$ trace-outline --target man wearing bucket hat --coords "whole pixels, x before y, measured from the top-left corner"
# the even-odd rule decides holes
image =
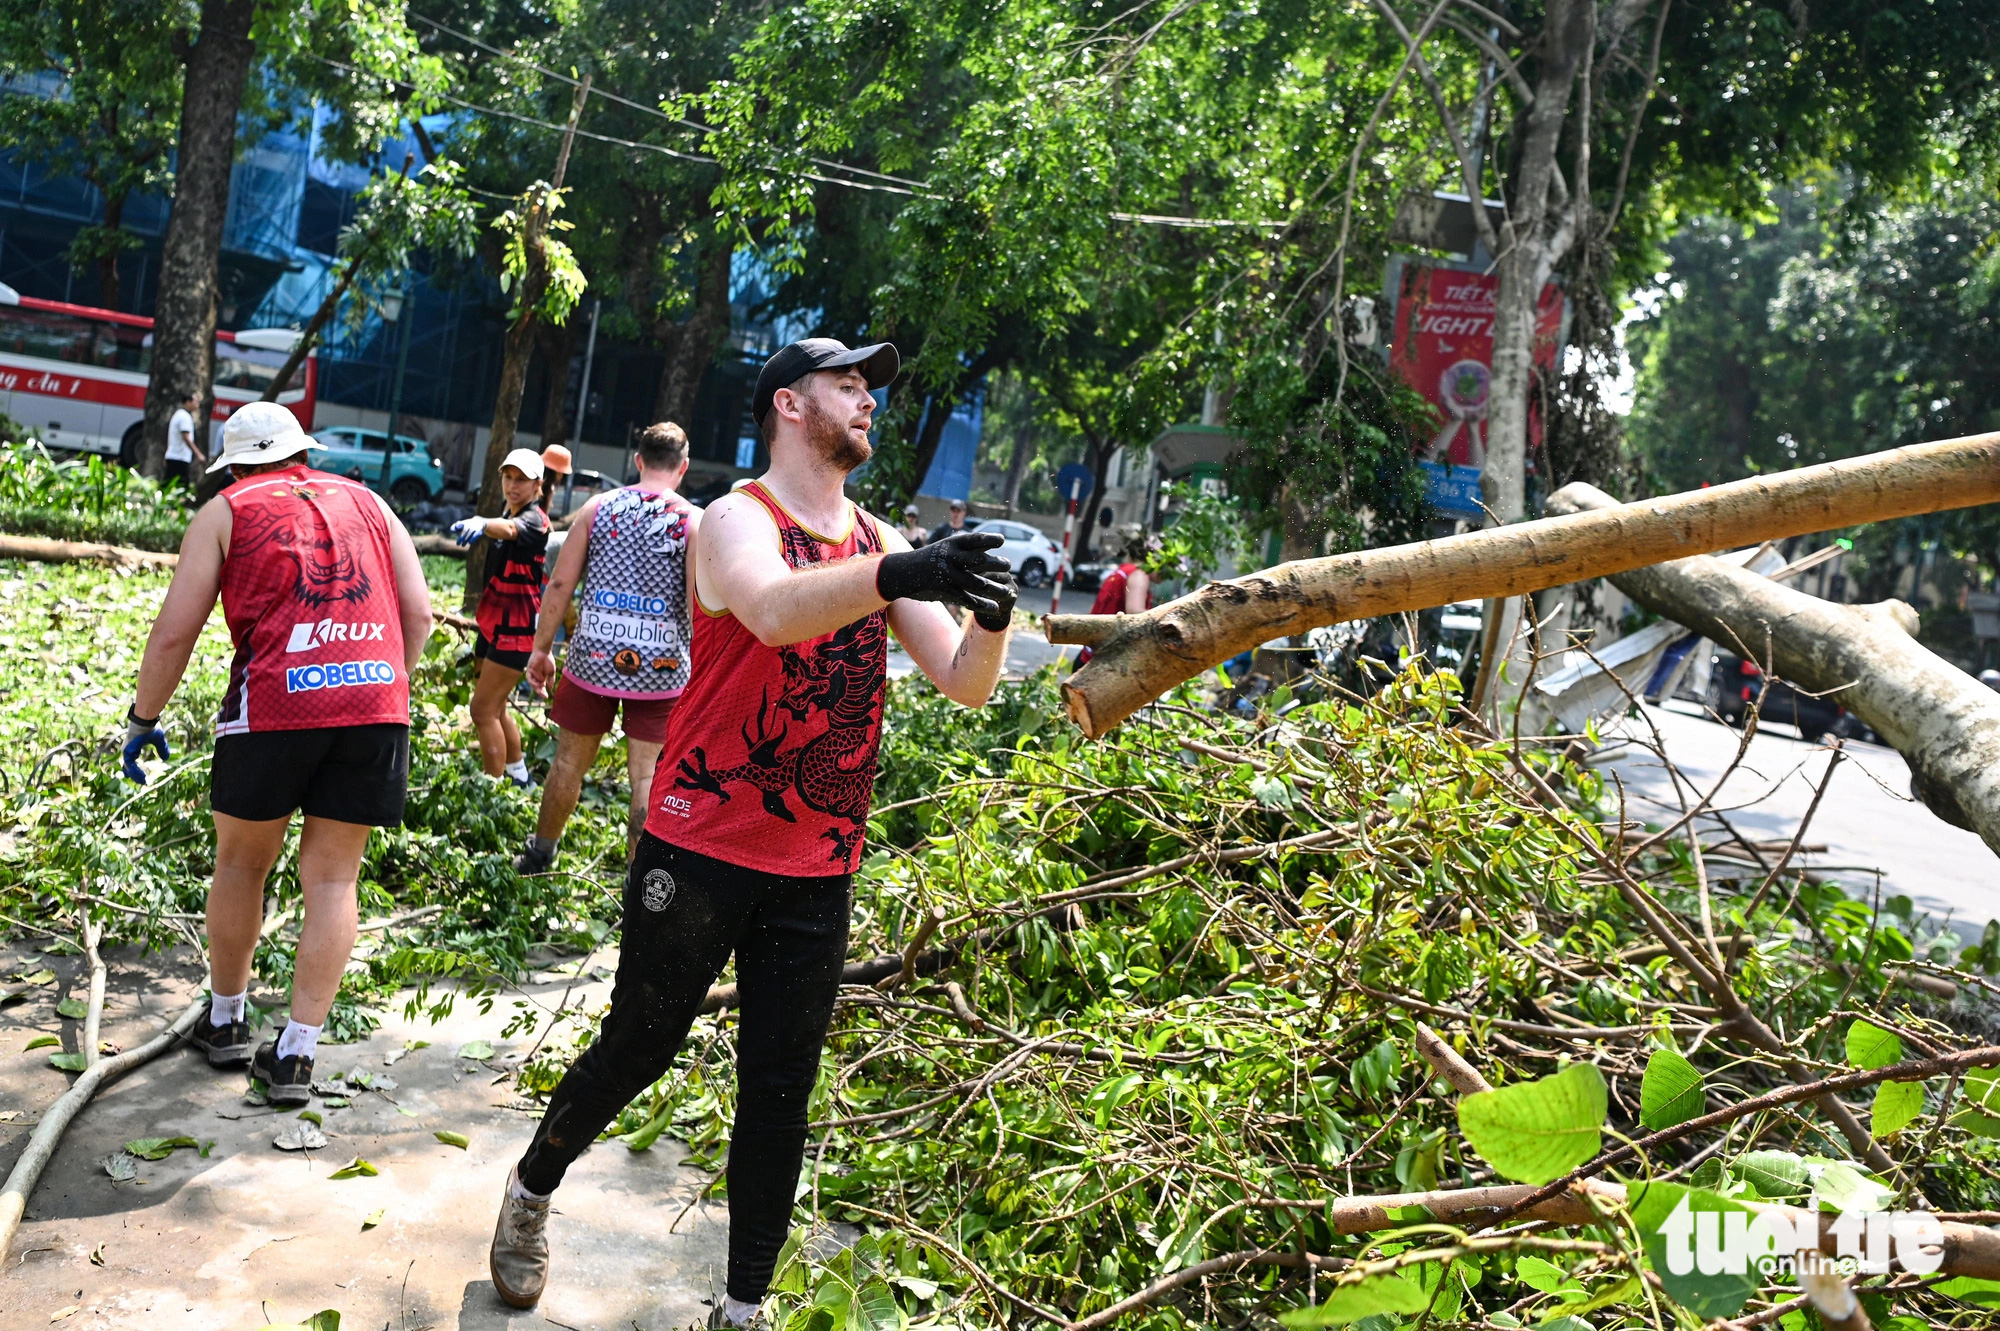
[[[747,1325],[765,1294],[792,1215],[807,1128],[807,1110],[846,955],[853,875],[860,863],[877,762],[890,632],[944,695],[967,707],[983,706],[1001,670],[1016,592],[996,535],[965,532],[913,551],[901,535],[845,498],[843,483],[871,455],[872,391],[895,379],[900,357],[889,343],[851,349],[829,338],[788,344],[762,367],[751,408],[771,458],[766,474],[709,505],[689,543],[692,674],[669,720],[645,826],[627,876],[618,982],[598,1037],[563,1077],[505,1192],[489,1259],[496,1290],[514,1307],[533,1306],[549,1278],[546,1218],[565,1171],[627,1103],[671,1066],[711,985],[733,953],[738,987],[737,1074],[739,1092],[728,1160],[729,1252],[726,1294],[710,1325]],[[962,624],[946,604],[971,611]]]
[[[526,789],[533,784],[525,763],[519,730],[508,711],[506,700],[522,677],[532,651],[543,588],[544,559],[550,533],[550,522],[539,502],[544,466],[543,457],[530,449],[516,448],[504,457],[500,469],[505,512],[495,518],[469,517],[451,525],[457,543],[465,546],[482,537],[498,543],[485,562],[486,579],[477,608],[474,654],[479,669],[469,707],[479,742],[483,769],[490,778],[505,778]]]
[[[425,577],[411,539],[382,499],[363,485],[308,469],[306,452],[320,448],[282,405],[260,402],[241,407],[223,425],[221,453],[206,471],[229,470],[233,483],[200,509],[189,525],[169,589],[148,638],[127,723],[124,773],[143,785],[142,753],[170,756],[161,720],[218,597],[235,649],[217,721],[211,776],[216,868],[207,908],[211,1003],[189,1037],[215,1067],[250,1066],[277,1105],[302,1105],[309,1097],[317,1038],[335,997],[355,939],[357,871],[372,828],[401,823],[408,767],[408,679],[433,625]],[[288,1019],[282,1033],[253,1052],[245,1004],[267,877],[284,848],[293,813],[305,814],[297,858],[304,910]]]

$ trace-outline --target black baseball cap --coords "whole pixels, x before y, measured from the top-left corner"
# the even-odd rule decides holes
[[[775,392],[813,371],[858,367],[870,390],[885,387],[894,381],[900,371],[900,355],[895,346],[885,342],[852,349],[833,338],[809,338],[789,343],[767,360],[758,376],[752,406],[753,419],[760,427],[769,411]]]

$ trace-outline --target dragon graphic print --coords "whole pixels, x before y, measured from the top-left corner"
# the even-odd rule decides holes
[[[696,609],[691,654],[696,668],[671,724],[647,830],[677,846],[766,872],[812,875],[850,874],[859,864],[874,785],[888,654],[887,612],[874,612],[820,638],[776,648],[762,645],[733,616]],[[795,568],[881,552],[881,532],[870,517],[854,509],[849,531],[837,540],[806,529],[759,485],[744,488],[776,521],[784,559]]]

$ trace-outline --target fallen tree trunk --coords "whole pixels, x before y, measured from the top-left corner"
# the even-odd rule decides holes
[[[1259,643],[1339,622],[1437,606],[1462,599],[1512,596],[1742,545],[1917,514],[2000,502],[2000,432],[1892,450],[1600,511],[1580,512],[1414,544],[1289,563],[1245,577],[1216,583],[1141,615],[1051,616],[1044,622],[1049,642],[1092,645],[1094,658],[1063,685],[1070,715],[1089,737],[1098,737],[1170,688]]]
[[[173,1022],[147,1043],[94,1064],[81,1074],[69,1090],[45,1111],[0,1193],[0,1259],[4,1259],[22,1219],[28,1197],[55,1150],[69,1124],[103,1086],[173,1047],[190,1031],[207,1005],[205,998],[192,1004]]]
[[[1915,641],[1917,613],[1901,601],[1851,607],[1821,600],[1703,555],[1613,575],[1611,582],[1638,603],[1734,651],[1805,691],[1832,695],[1902,754],[1913,773],[1913,792],[1943,820],[1977,833],[2000,854],[2000,696]],[[1613,517],[1627,506],[1581,482],[1558,491],[1549,501],[1549,511]]]
[[[16,559],[43,562],[93,562],[134,567],[174,567],[178,561],[178,554],[150,551],[98,543],[65,541],[30,536],[0,535],[0,559]]]

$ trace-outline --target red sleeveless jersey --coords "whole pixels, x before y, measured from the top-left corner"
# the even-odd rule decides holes
[[[232,528],[220,578],[220,600],[236,651],[217,723],[217,734],[322,728],[381,723],[408,723],[408,683],[387,516],[373,493],[359,484],[301,465],[236,481],[221,493],[231,510]]]
[[[802,876],[852,874],[859,864],[876,771],[889,638],[886,611],[874,612],[829,634],[783,647],[765,646],[730,613],[709,613],[696,597],[692,620],[691,677],[671,717],[653,788],[646,830],[675,846],[757,871]],[[839,537],[822,536],[795,520],[762,485],[753,481],[741,492],[764,506],[777,525],[782,555],[794,569],[883,551],[882,535],[872,519],[850,504],[850,527]]]

